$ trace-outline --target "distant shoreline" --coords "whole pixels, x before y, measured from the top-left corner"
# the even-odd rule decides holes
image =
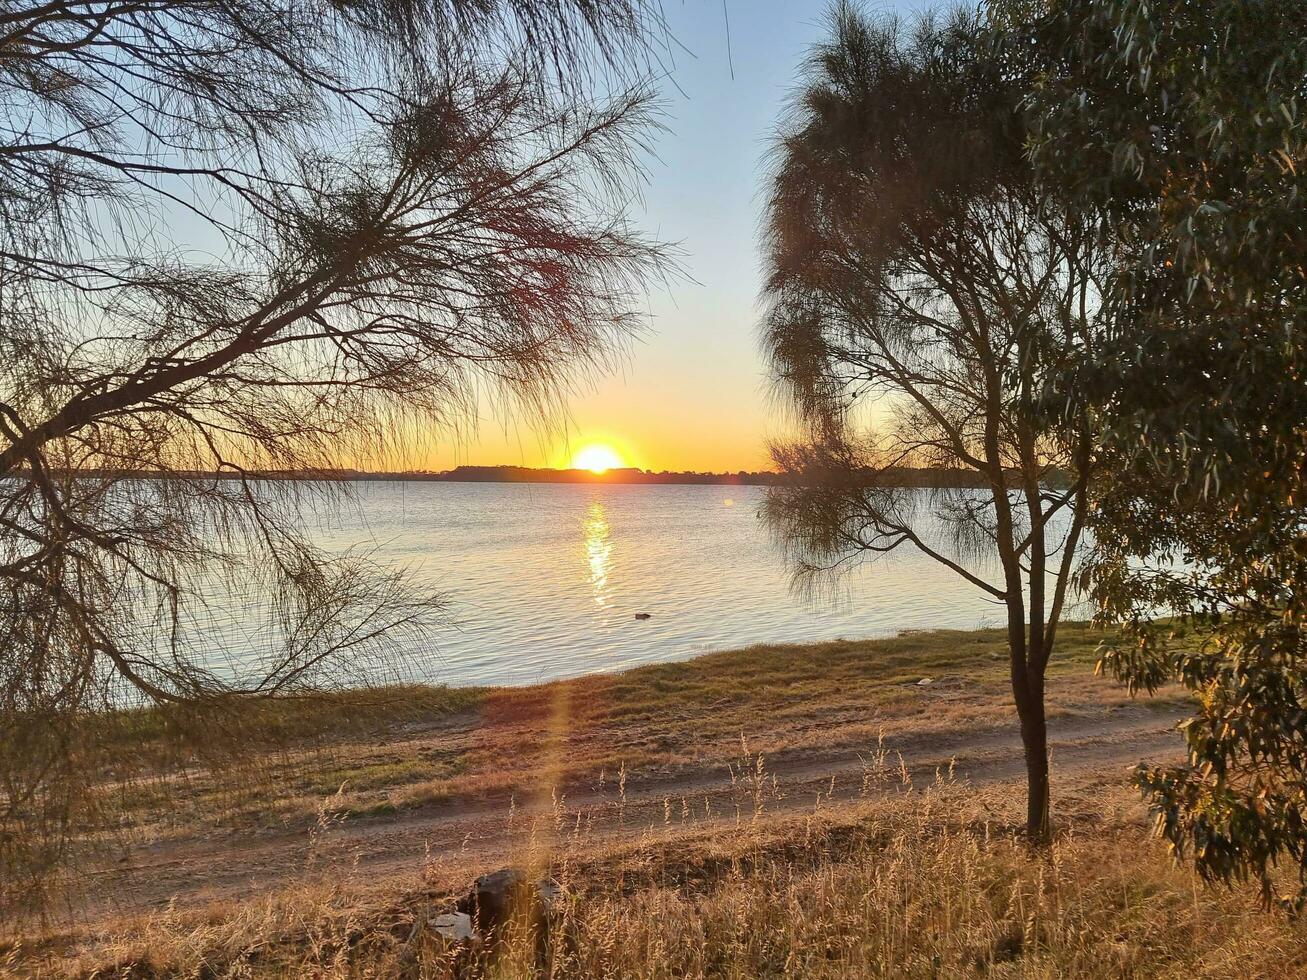
[[[600,472],[582,469],[554,469],[499,465],[495,466],[461,466],[445,471],[378,472],[357,470],[308,471],[247,473],[246,478],[269,479],[288,479],[347,482],[364,481],[593,485],[654,485],[780,486],[793,482],[793,476],[770,471],[707,472],[691,471],[653,471],[636,468],[612,469]],[[987,484],[980,475],[970,471],[904,467],[878,474],[879,480],[892,485],[927,487],[987,488]],[[221,479],[237,479],[239,474],[219,473],[213,475]]]
[[[586,469],[556,469],[500,465],[496,466],[461,466],[445,471],[368,472],[364,471],[342,471],[310,478],[349,480],[381,480],[427,482],[614,485],[701,485],[770,486],[784,481],[781,474],[765,471],[709,472],[687,471],[650,471],[632,467],[611,469],[599,472]]]
[[[689,471],[653,471],[636,468],[612,469],[600,472],[584,470],[502,466],[461,466],[445,471],[372,471],[349,469],[315,470],[246,470],[147,472],[80,470],[76,475],[87,478],[103,477],[148,480],[192,479],[271,481],[362,482],[414,482],[652,486],[665,485],[780,486],[795,483],[795,476],[769,471],[707,472]],[[990,483],[980,474],[969,470],[900,467],[876,472],[874,482],[880,485],[931,488],[988,489]],[[17,470],[11,476],[22,477],[30,475],[24,470]],[[1008,474],[1010,485],[1016,486],[1015,474]]]

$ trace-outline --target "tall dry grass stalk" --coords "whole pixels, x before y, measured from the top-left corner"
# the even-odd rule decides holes
[[[1100,805],[1037,857],[1013,830],[1003,794],[986,796],[954,785],[945,773],[925,792],[905,788],[897,796],[781,821],[764,814],[770,792],[764,762],[757,757],[739,787],[741,812],[697,827],[687,820],[693,801],[668,801],[664,819],[617,846],[588,840],[584,819],[559,804],[523,829],[527,851],[550,855],[549,869],[566,890],[562,914],[546,941],[516,931],[491,950],[452,949],[428,926],[432,915],[451,907],[456,883],[483,869],[447,865],[430,871],[427,885],[404,896],[352,892],[338,884],[304,888],[272,900],[216,910],[207,919],[164,913],[75,951],[10,950],[9,969],[26,975],[69,976],[512,978],[537,976],[594,978],[917,977],[1288,977],[1307,973],[1307,931],[1282,917],[1259,912],[1253,892],[1204,889],[1151,838],[1142,822]],[[894,780],[893,764],[882,757],[870,781]]]

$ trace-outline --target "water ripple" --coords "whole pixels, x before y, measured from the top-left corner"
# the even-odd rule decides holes
[[[1002,622],[1001,608],[937,563],[906,550],[855,571],[836,594],[813,600],[793,595],[787,571],[758,518],[761,488],[700,486],[587,486],[413,483],[361,484],[353,502],[320,517],[314,534],[328,548],[370,545],[382,559],[410,568],[420,583],[449,593],[456,627],[443,630],[421,647],[396,651],[415,679],[454,684],[520,684],[690,657],[707,651],[752,645],[887,636],[906,629],[981,627]],[[239,615],[232,611],[216,626],[215,642],[238,662],[253,655],[256,639],[242,634]]]

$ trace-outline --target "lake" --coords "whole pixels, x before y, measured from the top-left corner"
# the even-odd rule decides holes
[[[396,651],[403,678],[449,684],[522,684],[696,656],[705,652],[764,643],[793,643],[886,636],[910,629],[972,628],[1002,624],[1004,610],[942,566],[906,548],[848,575],[837,595],[811,599],[792,593],[789,575],[758,516],[763,487],[656,486],[377,482],[355,484],[352,499],[311,519],[314,536],[329,547],[368,546],[382,560],[407,567],[421,583],[449,594],[452,625]],[[260,654],[260,636],[252,635],[254,618],[233,609],[207,625],[209,649],[221,649],[237,672]]]

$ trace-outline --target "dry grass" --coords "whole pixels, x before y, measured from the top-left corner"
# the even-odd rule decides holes
[[[203,915],[160,914],[81,946],[9,951],[9,968],[27,975],[105,977],[523,977],[742,978],[765,977],[1292,977],[1307,974],[1307,931],[1257,907],[1252,891],[1208,889],[1174,863],[1141,824],[1136,806],[1109,780],[1080,788],[1081,806],[1050,850],[1035,853],[1005,827],[1008,794],[1000,788],[982,794],[946,782],[887,801],[865,801],[834,812],[776,822],[747,816],[728,832],[665,827],[623,847],[595,848],[578,835],[523,856],[549,869],[567,888],[564,912],[541,957],[529,937],[514,935],[492,953],[458,957],[423,925],[428,915],[451,905],[451,889],[472,873],[467,867],[432,866],[425,881],[371,892],[338,886],[301,889],[260,903],[215,908]]]
[[[308,874],[286,874],[272,892],[106,920],[79,929],[1,934],[0,971],[51,977],[358,977],[531,976],[536,945],[519,936],[491,955],[454,957],[424,925],[429,913],[447,908],[492,858],[477,848],[429,859],[421,869],[372,876],[360,863],[359,834],[384,825],[351,819],[354,836],[337,831],[342,818],[441,801],[454,812],[469,801],[515,809],[525,788],[537,805],[506,815],[513,860],[554,875],[567,889],[566,914],[542,961],[546,974],[561,977],[1183,976],[1307,976],[1307,938],[1299,927],[1258,910],[1251,892],[1205,890],[1151,838],[1121,766],[1054,777],[1061,836],[1047,854],[1031,853],[1014,834],[1024,786],[999,782],[978,790],[944,779],[923,790],[884,751],[869,755],[859,781],[807,809],[765,767],[764,758],[826,759],[829,750],[875,747],[879,732],[956,740],[1010,729],[1012,718],[1001,632],[911,634],[889,640],[759,648],[530,688],[458,692],[410,687],[361,705],[348,692],[319,712],[272,704],[258,720],[278,749],[262,756],[260,778],[234,784],[202,771],[136,788],[172,796],[126,803],[121,818],[142,841],[211,840],[207,827],[288,825],[309,833]],[[1050,671],[1050,713],[1100,721],[1126,704],[1124,693],[1090,674],[1098,635],[1073,624]],[[626,779],[724,767],[731,771],[730,795],[627,804]],[[598,802],[567,803],[578,785],[602,787]]]
[[[868,744],[884,729],[921,735],[1007,729],[1013,722],[1003,630],[918,632],[872,641],[838,641],[802,646],[764,646],[523,688],[459,689],[415,687],[340,693],[302,702],[268,703],[242,725],[244,736],[271,748],[242,768],[234,782],[201,766],[166,780],[132,784],[113,805],[117,823],[156,837],[274,823],[309,826],[325,794],[333,795],[338,812],[359,818],[470,798],[522,796],[537,789],[543,766],[564,793],[612,776],[620,769],[633,773],[664,772],[733,756],[740,732],[749,731],[754,749],[768,754]],[[1100,634],[1081,623],[1063,626],[1049,678],[1049,717],[1099,716],[1129,703],[1123,690],[1091,676]],[[1148,702],[1161,710],[1175,703],[1175,691]],[[541,738],[561,713],[567,730]],[[154,738],[160,723],[152,716],[142,728]],[[927,691],[915,685],[924,675],[936,681]]]

